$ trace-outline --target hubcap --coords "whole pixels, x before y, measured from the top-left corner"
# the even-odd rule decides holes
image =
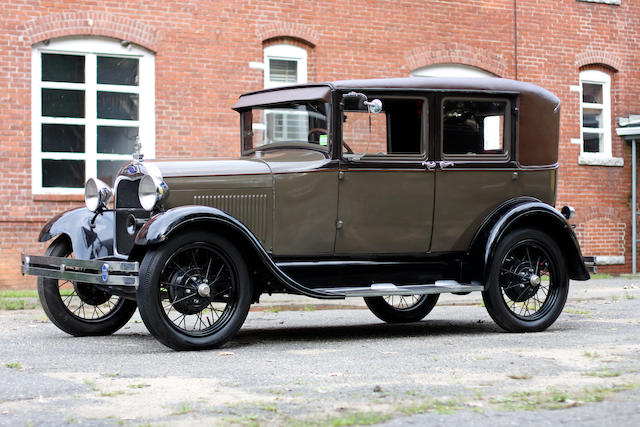
[[[530,284],[535,287],[539,286],[541,282],[541,278],[537,275],[536,274],[532,274],[529,279]]]

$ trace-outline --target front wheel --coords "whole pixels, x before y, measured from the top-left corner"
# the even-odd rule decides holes
[[[482,294],[485,305],[490,315],[499,326],[510,332],[536,332],[545,330],[556,320],[563,310],[568,294],[569,280],[560,248],[550,236],[539,230],[526,228],[514,231],[498,244],[491,266],[487,288]]]
[[[92,284],[63,280],[39,277],[37,284],[38,293],[41,304],[49,319],[60,329],[73,336],[90,336],[109,335],[123,327],[133,315],[136,309],[136,302],[109,293]],[[47,249],[45,255],[57,257],[73,257],[72,246],[66,237],[59,237]]]
[[[408,296],[396,295],[380,297],[365,297],[364,300],[367,306],[374,315],[380,319],[388,323],[395,323],[416,322],[421,320],[430,313],[435,306],[439,298],[439,294],[433,294],[429,295],[410,295]]]
[[[140,314],[149,332],[165,345],[177,350],[191,350],[215,348],[222,346],[238,332],[246,317],[251,303],[252,289],[247,266],[236,246],[226,239],[216,234],[192,231],[180,235],[151,250],[145,255],[140,268],[140,283],[137,293]]]

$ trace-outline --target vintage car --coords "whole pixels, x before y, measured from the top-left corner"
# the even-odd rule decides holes
[[[138,308],[147,330],[162,343],[177,350],[217,348],[233,337],[243,324],[252,303],[258,303],[262,293],[288,293],[326,299],[362,297],[374,315],[386,322],[417,322],[432,310],[441,293],[463,294],[479,291],[493,320],[505,330],[515,332],[544,331],[558,318],[566,301],[570,279],[587,280],[596,266],[582,255],[570,222],[573,208],[554,209],[558,163],[559,98],[532,84],[496,78],[402,78],[343,81],[263,90],[242,95],[233,108],[239,113],[242,157],[235,159],[147,161],[139,153],[118,172],[113,190],[97,179],[88,179],[85,190],[86,207],[59,214],[43,227],[39,241],[53,240],[44,256],[23,255],[23,273],[37,276],[41,304],[52,322],[65,332],[77,336],[110,334],[122,327]]]

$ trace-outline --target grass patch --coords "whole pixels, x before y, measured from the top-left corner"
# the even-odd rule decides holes
[[[579,310],[568,308],[565,307],[563,311],[565,313],[583,315],[587,315],[591,314],[591,312],[587,310]]]
[[[182,415],[196,411],[195,410],[190,402],[183,402],[177,411],[170,413],[170,415]]]
[[[613,275],[606,273],[597,273],[595,274],[590,274],[591,279],[610,279],[614,277]]]
[[[145,383],[139,383],[135,384],[131,384],[127,386],[130,388],[135,389],[139,389],[143,388],[150,387],[150,385]]]
[[[278,313],[281,311],[281,307],[277,306],[271,306],[273,307],[268,307],[264,309],[265,312]]]
[[[99,392],[99,396],[104,397],[113,397],[124,394],[125,392],[121,390],[118,390],[109,392],[103,391]]]
[[[0,293],[0,310],[21,310],[38,308],[39,304],[38,295],[36,290],[2,290]]]
[[[604,378],[617,377],[621,375],[622,374],[618,371],[614,371],[610,369],[606,368],[605,368],[598,371],[591,371],[583,373],[583,375],[588,376]]]
[[[429,412],[435,412],[439,414],[451,414],[462,408],[457,400],[453,399],[444,400],[434,399],[419,403],[398,408],[400,412],[409,415],[419,414]]]
[[[583,354],[583,356],[591,358],[599,358],[600,356],[597,352],[593,352],[585,351]]]
[[[628,300],[632,300],[636,298],[636,297],[628,292],[625,292],[624,294],[624,298]]]
[[[12,369],[19,370],[23,370],[23,366],[18,362],[7,362],[9,363],[5,363],[5,367]]]

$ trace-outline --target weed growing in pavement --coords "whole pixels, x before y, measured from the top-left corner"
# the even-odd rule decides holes
[[[138,389],[143,388],[150,387],[150,385],[145,383],[138,383],[136,384],[132,384],[128,385],[129,388]]]
[[[182,402],[178,410],[169,414],[170,415],[183,415],[195,411],[191,403],[187,402]]]
[[[591,314],[591,312],[587,310],[581,310],[573,309],[565,307],[563,310],[564,313],[573,314],[583,315],[587,315]]]
[[[624,297],[624,298],[628,300],[632,300],[636,298],[636,297],[628,292],[625,292]]]
[[[23,366],[18,362],[7,362],[9,363],[5,363],[5,367],[12,369],[19,370],[23,370]]]
[[[583,375],[604,378],[613,377],[617,377],[621,375],[622,374],[618,371],[613,371],[609,368],[605,368],[598,371],[591,371],[583,373]]]
[[[277,306],[271,306],[273,307],[268,307],[263,311],[267,312],[278,313],[281,311],[281,307]]]
[[[601,356],[596,352],[592,352],[586,351],[582,354],[586,357],[594,358],[598,358]]]
[[[616,302],[620,299],[616,296],[611,296],[611,300],[612,302]]]
[[[400,406],[397,410],[407,415],[419,414],[429,412],[435,412],[439,414],[451,414],[462,408],[460,402],[456,399],[449,399],[445,400],[435,399],[425,401],[405,406]]]

